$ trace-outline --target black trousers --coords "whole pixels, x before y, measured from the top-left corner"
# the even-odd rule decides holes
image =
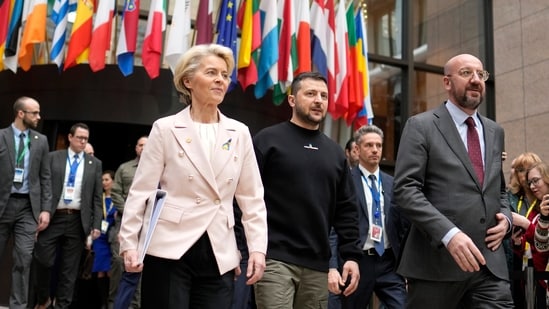
[[[38,239],[35,245],[34,254],[36,261],[35,267],[37,300],[39,304],[44,304],[47,300],[50,294],[51,272],[57,258],[57,254],[60,254],[59,261],[59,273],[57,278],[56,295],[56,309],[61,308],[68,308],[72,301],[76,282],[80,265],[81,255],[85,245],[85,238],[79,213],[69,214],[61,214],[57,213],[53,215],[48,228],[38,235]]]
[[[341,295],[341,308],[347,309],[356,308],[365,308],[369,303],[374,292],[387,308],[392,309],[401,309],[405,308],[406,298],[407,293],[404,278],[395,272],[396,259],[391,248],[385,250],[384,256],[380,256],[376,253],[367,253],[375,250],[364,251],[366,252],[359,262],[360,276],[360,280],[356,291],[347,297]]]
[[[208,236],[204,234],[179,260],[171,260],[148,255],[145,257],[142,281],[141,299],[142,309],[153,309],[157,308],[174,309],[190,309],[194,308],[209,309],[231,309],[234,285],[234,270],[220,275]]]

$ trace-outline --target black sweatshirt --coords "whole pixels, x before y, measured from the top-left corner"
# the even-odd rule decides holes
[[[330,255],[329,236],[331,226],[334,227],[339,237],[339,252],[344,260],[359,260],[362,254],[359,244],[358,211],[354,190],[343,150],[340,146],[320,131],[304,129],[288,121],[263,129],[254,138],[254,145],[265,191],[265,200],[267,209],[268,231],[268,243],[267,258],[273,259],[327,273]]]

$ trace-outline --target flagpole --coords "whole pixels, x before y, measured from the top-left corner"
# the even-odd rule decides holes
[[[194,27],[191,28],[193,28],[193,32],[192,32],[193,34],[191,39],[189,48],[195,45],[195,40],[197,35],[196,22],[196,18],[195,20]],[[191,25],[192,27],[192,24]]]
[[[46,31],[45,38],[46,38],[44,43],[45,45],[46,50],[45,55],[45,64],[49,64],[50,55],[49,40],[50,42],[48,35],[48,31]],[[46,30],[47,28],[47,24],[50,19],[48,17],[46,20]],[[53,35],[53,32],[52,33]],[[53,38],[52,39],[53,41]]]
[[[163,47],[161,50],[160,61],[160,69],[165,68],[167,64],[165,60],[165,45],[168,38],[167,36],[168,30],[168,25],[172,26],[171,25],[171,19],[169,15],[169,11],[170,5],[169,6],[170,1],[168,0],[165,3],[165,31],[162,32],[162,37],[163,37],[162,41]]]
[[[222,9],[221,11],[221,6],[223,3],[223,1],[221,1],[218,8],[217,12],[217,16],[212,20],[216,20],[217,22],[213,28],[212,31],[214,35],[213,39],[212,37],[212,42],[217,42],[217,37],[219,34],[218,28],[219,26],[219,19]]]
[[[115,64],[118,62],[112,60],[116,58],[116,46],[117,46],[115,42],[118,42],[119,37],[118,26],[122,18],[122,14],[118,12],[120,12],[118,4],[118,0],[115,0],[115,9],[113,18],[114,22],[114,27],[112,27],[111,32],[111,46],[109,54],[109,59],[107,59],[107,63],[111,64]]]

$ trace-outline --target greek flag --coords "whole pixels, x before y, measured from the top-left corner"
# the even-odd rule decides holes
[[[51,18],[55,25],[51,48],[50,57],[52,62],[56,63],[58,68],[62,68],[63,64],[64,54],[66,35],[67,23],[67,19],[69,7],[69,0],[55,0],[52,13]]]

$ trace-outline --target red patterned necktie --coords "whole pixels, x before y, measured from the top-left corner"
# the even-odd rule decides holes
[[[468,117],[465,122],[468,126],[467,133],[467,147],[469,156],[472,163],[475,171],[477,175],[481,187],[483,186],[484,174],[482,155],[480,146],[479,137],[477,131],[475,127],[475,123],[472,117]]]

